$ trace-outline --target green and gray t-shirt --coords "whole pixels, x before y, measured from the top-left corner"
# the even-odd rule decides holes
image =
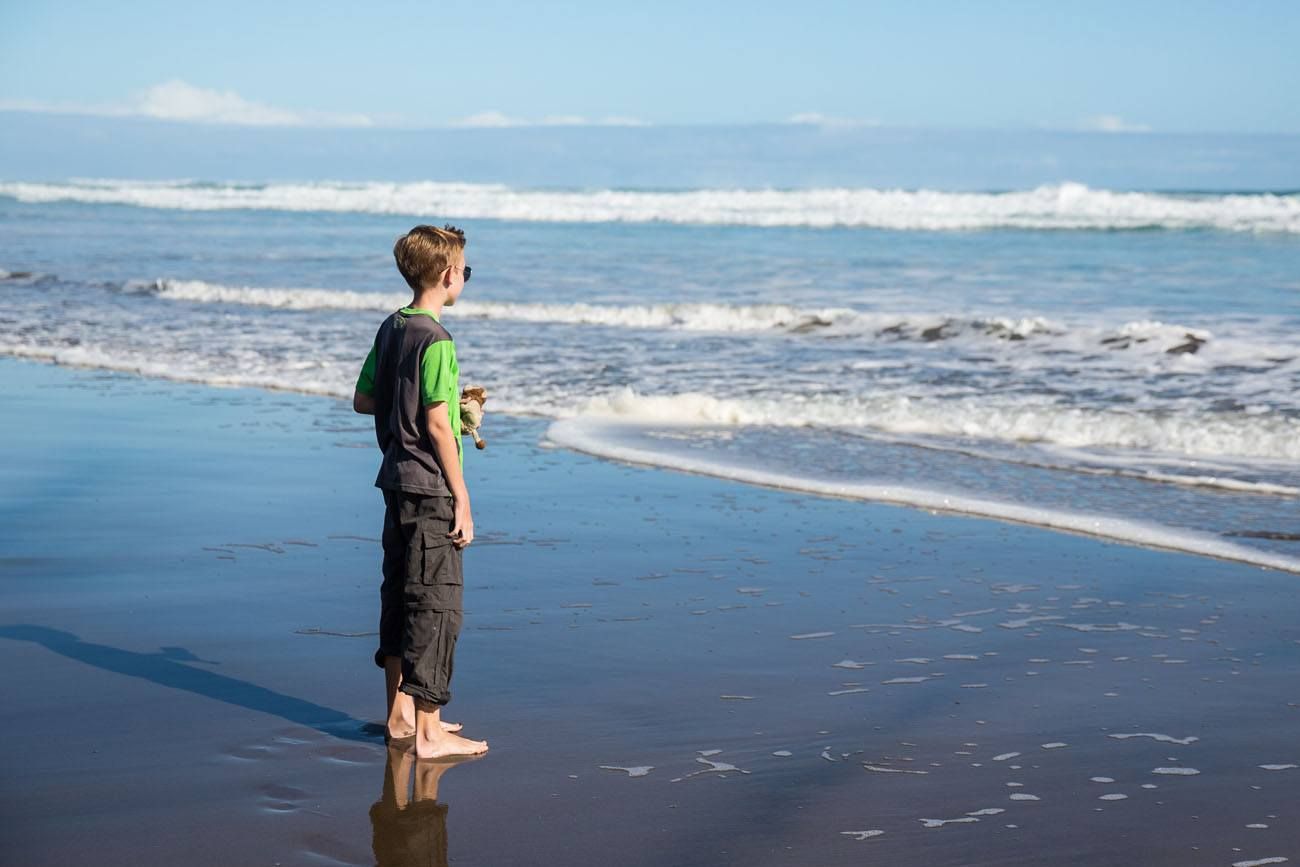
[[[451,496],[426,427],[425,406],[444,401],[463,465],[463,451],[460,447],[460,417],[458,367],[452,337],[429,310],[408,307],[395,312],[382,324],[356,384],[357,391],[375,398],[375,429],[383,460],[375,484],[379,488],[433,496]]]

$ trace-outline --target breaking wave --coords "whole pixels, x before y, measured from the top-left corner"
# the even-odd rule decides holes
[[[1159,414],[1111,409],[1060,406],[1047,402],[1016,401],[999,404],[981,397],[917,399],[899,395],[833,401],[825,399],[733,399],[698,393],[646,396],[628,388],[588,400],[579,416],[653,425],[812,427],[840,431],[869,430],[908,436],[927,436],[1052,444],[1070,448],[1117,448],[1184,456],[1214,458],[1227,456],[1285,462],[1300,462],[1300,419],[1271,415],[1256,416],[1188,411]]]
[[[1143,349],[1170,354],[1194,354],[1211,340],[1210,331],[1149,320],[1127,322],[1115,327],[1076,328],[1043,317],[967,316],[919,312],[889,313],[837,308],[808,308],[778,304],[734,305],[710,303],[672,303],[633,305],[475,301],[461,301],[454,309],[455,318],[648,329],[728,333],[776,333],[824,336],[829,338],[868,337],[884,340],[934,342],[959,338],[983,338],[1009,342],[1054,340],[1062,346],[1081,351]],[[195,280],[162,279],[150,281],[131,281],[112,287],[125,294],[145,295],[176,302],[231,304],[289,310],[358,310],[389,312],[409,302],[409,295],[310,288],[282,288],[230,286]]]
[[[414,182],[228,184],[121,180],[85,180],[60,183],[0,182],[0,194],[28,203],[75,202],[131,205],[150,208],[190,210],[256,210],[398,214],[416,217],[574,223],[664,223],[774,227],[846,227],[932,231],[999,229],[1056,230],[1128,230],[1149,229],[1300,233],[1300,193],[1185,194],[1113,191],[1070,182],[1010,192],[956,192],[870,188],[776,189],[703,189],[676,191],[519,189],[497,184]]]
[[[749,465],[720,457],[649,446],[637,436],[638,425],[590,417],[561,420],[551,425],[546,436],[556,444],[604,458],[673,469],[769,487],[870,501],[883,502],[1010,521],[1111,539],[1132,544],[1169,549],[1300,573],[1300,558],[1251,548],[1202,531],[1133,520],[1121,517],[1043,508],[893,483],[815,478]]]

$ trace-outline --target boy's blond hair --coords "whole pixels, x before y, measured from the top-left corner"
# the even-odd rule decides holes
[[[431,283],[454,262],[457,255],[466,245],[464,231],[451,225],[440,228],[429,225],[418,225],[396,241],[393,251],[398,269],[410,287],[418,293],[426,284]]]

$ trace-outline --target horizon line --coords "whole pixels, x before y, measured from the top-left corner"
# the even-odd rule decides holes
[[[351,133],[424,132],[453,133],[504,133],[545,130],[695,130],[757,128],[801,129],[843,133],[869,131],[896,132],[999,133],[1046,133],[1079,135],[1151,137],[1224,136],[1300,138],[1300,131],[1223,129],[1165,130],[1143,126],[1057,125],[981,125],[892,123],[831,118],[705,122],[661,122],[588,119],[571,117],[502,123],[481,123],[453,122],[439,125],[402,122],[356,124],[352,123],[245,123],[218,120],[165,117],[130,112],[83,110],[8,104],[0,101],[0,115],[18,115],[100,121],[134,122],[186,128],[283,132],[287,131]]]

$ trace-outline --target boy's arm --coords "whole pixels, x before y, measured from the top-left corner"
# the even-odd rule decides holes
[[[376,361],[376,351],[373,344],[361,370],[354,390],[353,405],[354,411],[360,414],[375,415],[375,401],[373,396]]]
[[[440,400],[425,407],[426,426],[430,440],[444,474],[445,480],[454,500],[454,517],[449,535],[458,548],[463,548],[473,542],[474,530],[469,497],[461,466],[458,442],[459,431],[453,432],[446,403]]]

